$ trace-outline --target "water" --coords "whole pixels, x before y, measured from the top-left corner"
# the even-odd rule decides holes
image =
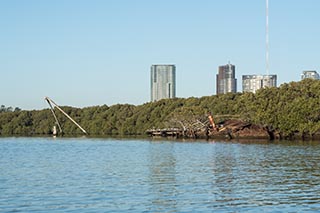
[[[21,138],[0,138],[0,212],[260,212],[320,212],[320,143],[278,143],[211,142],[199,141],[188,142],[115,139],[85,139]]]

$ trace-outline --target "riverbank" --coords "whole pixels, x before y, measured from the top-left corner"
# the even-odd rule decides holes
[[[158,128],[162,129],[170,127],[185,129],[192,129],[191,134],[202,135],[198,130],[208,126],[208,113],[210,113],[217,125],[234,120],[242,121],[245,125],[240,128],[231,131],[231,137],[266,137],[272,139],[317,138],[320,130],[320,107],[319,103],[320,95],[320,81],[306,79],[302,81],[284,84],[277,88],[266,88],[259,90],[255,93],[232,93],[194,98],[196,97],[167,99],[143,104],[138,106],[127,104],[118,104],[110,106],[105,105],[80,108],[61,106],[61,109],[69,115],[91,135],[105,136],[110,135],[144,135],[148,129]],[[0,135],[49,135],[53,133],[53,127],[56,123],[51,111],[47,109],[41,110],[21,110],[0,112]],[[66,118],[61,112],[57,111],[56,116],[61,125],[63,133],[70,135],[82,135],[82,131]],[[228,134],[228,128],[222,131],[220,127],[218,133],[204,131],[204,136],[219,137]]]

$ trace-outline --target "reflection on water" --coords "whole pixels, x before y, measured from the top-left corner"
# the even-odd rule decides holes
[[[176,174],[175,165],[176,161],[174,153],[174,143],[164,143],[160,145],[158,144],[151,144],[149,152],[149,170],[151,203],[155,208],[149,209],[155,212],[172,211],[176,210],[176,197],[177,193],[176,186]]]
[[[248,141],[233,142],[201,141],[158,141],[119,139],[64,139],[58,138],[54,140],[50,138],[0,138],[0,212],[31,212],[35,211],[46,212],[169,212],[313,212],[320,212],[320,146],[318,142],[284,142]]]

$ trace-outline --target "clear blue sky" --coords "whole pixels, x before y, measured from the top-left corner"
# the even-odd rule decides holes
[[[155,64],[175,64],[177,68],[177,96],[182,97],[215,95],[215,77],[219,65],[227,64],[229,61],[236,66],[236,74],[238,81],[238,91],[242,90],[241,76],[245,74],[266,74],[265,63],[265,0],[53,0],[0,0],[0,104],[25,109],[38,109],[47,108],[44,97],[49,96],[59,104],[80,107],[106,104],[111,105],[119,103],[142,104],[150,100],[150,65]],[[298,81],[303,70],[320,70],[320,0],[269,0],[270,46],[270,74],[278,74],[278,85],[285,82]]]

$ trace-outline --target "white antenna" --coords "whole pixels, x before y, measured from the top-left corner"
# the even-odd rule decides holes
[[[269,74],[269,5],[268,0],[266,0],[266,70],[268,76]]]

